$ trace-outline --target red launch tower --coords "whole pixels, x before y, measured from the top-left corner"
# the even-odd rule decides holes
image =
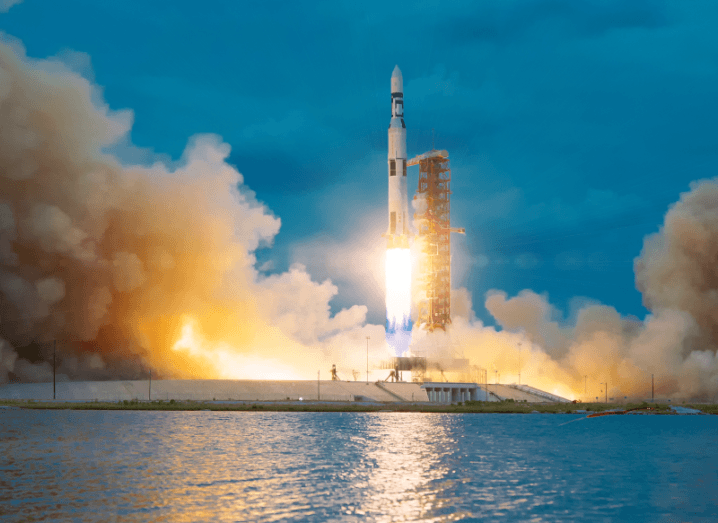
[[[420,169],[417,193],[413,199],[426,201],[418,204],[419,212],[414,214],[415,223],[418,228],[417,239],[420,243],[422,251],[419,263],[419,274],[417,280],[424,290],[419,300],[417,323],[423,328],[431,332],[438,328],[446,331],[446,325],[451,323],[451,262],[450,233],[465,233],[465,228],[450,228],[450,186],[451,174],[447,150],[433,150],[407,161],[407,166],[419,165]]]

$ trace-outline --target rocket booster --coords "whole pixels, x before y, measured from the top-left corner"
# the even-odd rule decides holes
[[[387,248],[408,248],[409,224],[407,189],[407,177],[406,130],[403,115],[403,80],[401,72],[397,64],[391,78],[391,99],[392,113],[388,133],[388,214],[389,222],[386,237],[388,241]]]

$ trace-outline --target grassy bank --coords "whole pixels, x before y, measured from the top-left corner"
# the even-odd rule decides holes
[[[518,413],[522,414],[541,413],[564,414],[568,413],[601,412],[609,410],[625,410],[638,407],[652,407],[652,411],[641,411],[656,414],[672,414],[668,404],[616,404],[594,403],[572,404],[539,404],[519,403],[511,401],[497,402],[466,402],[462,404],[446,405],[425,403],[403,404],[382,404],[372,405],[341,402],[332,403],[296,402],[246,402],[224,403],[193,401],[138,401],[100,402],[96,401],[84,402],[53,402],[14,400],[0,400],[0,405],[30,409],[91,410],[204,411],[270,411],[293,412],[420,412],[447,413]],[[718,414],[718,405],[682,405],[710,414]]]

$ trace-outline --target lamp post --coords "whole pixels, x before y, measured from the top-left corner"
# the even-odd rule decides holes
[[[369,344],[370,336],[366,336],[367,344],[367,350],[366,354],[367,356],[366,363],[366,377],[367,385],[369,382]]]
[[[522,345],[520,341],[519,343],[519,354],[518,356],[519,360],[518,379],[518,384],[521,385],[521,349]]]

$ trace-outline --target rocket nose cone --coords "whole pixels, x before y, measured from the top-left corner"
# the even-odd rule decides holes
[[[403,78],[401,72],[397,64],[394,70],[391,79],[391,93],[403,93]]]

